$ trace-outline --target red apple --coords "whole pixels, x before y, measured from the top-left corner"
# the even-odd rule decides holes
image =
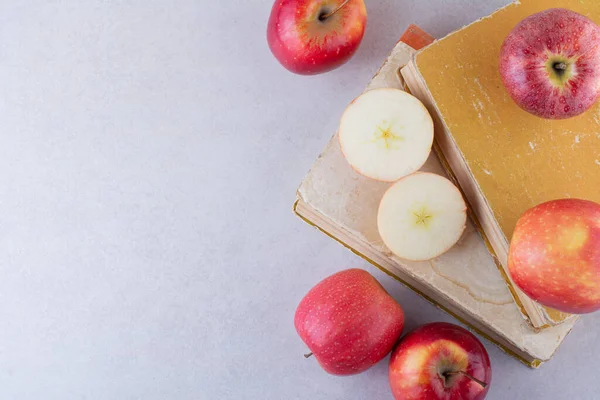
[[[267,28],[267,37],[269,46],[276,59],[286,68],[292,72],[304,75],[319,74],[333,69],[348,61],[357,49],[362,39],[366,24],[366,10],[363,0],[276,0],[272,8]]]
[[[524,213],[518,221],[510,244],[508,264],[509,272],[516,285],[531,298],[542,304],[564,312],[580,314],[587,313],[600,309],[600,205],[590,201],[574,199],[553,200],[537,206]]]
[[[398,400],[428,400],[447,399],[480,400],[485,398],[491,381],[491,367],[489,357],[484,347],[476,337],[463,328],[449,323],[438,322],[428,324],[420,327],[405,336],[394,350],[390,359],[389,370],[389,379],[394,398]]]
[[[552,119],[561,119],[568,118],[581,114],[592,106],[600,95],[600,27],[586,17],[570,10],[557,8],[543,11],[525,18],[507,36],[501,48],[499,67],[501,77],[508,92],[515,102],[526,111],[543,118]]]
[[[335,375],[350,375],[363,372],[381,360],[390,352],[402,333],[404,322],[404,314],[402,308],[385,290],[374,277],[365,271],[358,269],[350,269],[335,274],[318,283],[301,301],[296,311],[294,321],[297,332],[325,371]]]

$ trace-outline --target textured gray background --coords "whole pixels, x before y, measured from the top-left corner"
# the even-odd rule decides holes
[[[296,304],[314,283],[341,269],[358,266],[372,272],[406,309],[408,330],[424,322],[452,319],[292,215],[291,207],[296,187],[334,131],[341,111],[362,89],[411,21],[439,37],[505,4],[506,0],[368,1],[369,24],[361,47],[352,62],[330,73],[310,78],[289,74],[274,61],[266,45],[265,28],[272,1],[142,0],[0,1],[0,399],[390,399],[385,361],[360,376],[342,378],[325,375],[313,360],[304,360],[305,346],[296,335],[292,321]],[[567,339],[553,361],[538,371],[530,370],[486,342],[494,366],[490,399],[599,399],[600,314],[585,317]]]

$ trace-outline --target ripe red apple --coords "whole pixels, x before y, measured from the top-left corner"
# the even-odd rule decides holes
[[[357,49],[362,39],[366,24],[366,10],[363,0],[276,0],[272,8],[267,28],[267,37],[269,46],[276,59],[286,68],[292,72],[304,75],[319,74],[333,69],[343,64],[350,59]]]
[[[295,314],[294,322],[297,332],[325,371],[335,375],[350,375],[363,372],[381,360],[390,352],[402,333],[404,322],[404,314],[402,308],[368,272],[358,269],[349,269],[335,274],[325,279],[312,288],[299,304]]]
[[[394,350],[390,359],[389,370],[389,379],[394,398],[398,400],[428,400],[447,399],[480,400],[485,398],[491,381],[491,367],[489,357],[484,347],[478,339],[465,329],[449,323],[438,322],[428,324],[420,327],[405,336]]]
[[[501,48],[499,67],[501,77],[508,92],[515,102],[526,111],[543,118],[552,119],[561,119],[568,118],[581,114],[594,104],[600,95],[600,27],[586,17],[570,10],[557,8],[547,10],[531,15],[520,22],[507,36]]]
[[[562,199],[541,204],[524,213],[518,221],[510,244],[508,264],[509,273],[518,287],[535,301],[564,312],[580,314],[587,313],[600,309],[600,205],[590,201],[574,199]]]

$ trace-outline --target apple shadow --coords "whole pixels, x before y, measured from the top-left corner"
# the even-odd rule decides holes
[[[462,325],[451,316],[444,311],[434,306],[429,302],[398,281],[374,267],[370,266],[365,269],[372,274],[382,285],[385,289],[402,307],[404,311],[405,323],[402,336],[410,332],[420,326],[427,323],[443,321]]]

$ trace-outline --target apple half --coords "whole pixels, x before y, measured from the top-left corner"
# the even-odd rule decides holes
[[[390,187],[383,196],[379,207],[377,219],[378,229],[381,237],[386,246],[397,256],[404,259],[415,261],[429,260],[442,254],[451,248],[460,238],[466,226],[466,205],[460,192],[454,184],[444,177],[431,173],[416,173],[401,179]]]
[[[347,108],[342,116],[339,128],[339,141],[343,154],[354,170],[367,177],[382,181],[393,182],[418,170],[426,161],[431,151],[434,134],[432,118],[422,103],[415,97],[399,89],[384,88],[367,91],[355,99]]]

